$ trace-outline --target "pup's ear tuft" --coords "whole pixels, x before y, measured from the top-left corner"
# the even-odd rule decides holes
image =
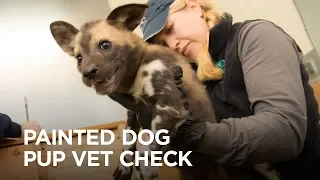
[[[133,31],[140,23],[144,15],[146,10],[149,6],[146,4],[141,4],[131,3],[133,4],[128,4],[120,6],[116,8],[108,15],[107,20],[109,23],[109,24],[117,26],[121,26],[125,28],[130,31]]]
[[[76,35],[79,31],[72,25],[66,22],[62,21],[55,21],[50,24],[50,30],[55,40],[62,49],[63,51],[67,53],[71,56],[74,56],[74,47],[73,43]]]

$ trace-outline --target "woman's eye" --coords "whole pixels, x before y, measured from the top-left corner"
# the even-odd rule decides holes
[[[81,64],[82,60],[82,56],[81,55],[77,55],[76,58],[78,62],[78,64]]]
[[[172,25],[168,28],[167,33],[171,33],[173,28],[172,29],[173,26]]]
[[[159,44],[166,47],[167,47],[169,46],[165,43],[167,42],[165,42],[164,41]]]
[[[109,49],[111,46],[111,42],[107,41],[102,41],[99,43],[99,47],[103,50]]]

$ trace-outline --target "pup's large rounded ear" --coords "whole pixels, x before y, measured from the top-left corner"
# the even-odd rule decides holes
[[[133,31],[140,23],[144,15],[146,10],[149,6],[146,4],[141,4],[131,3],[133,4],[128,4],[120,6],[116,8],[108,15],[107,20],[111,25],[120,26],[125,28],[130,31]]]
[[[66,22],[62,21],[55,21],[50,24],[50,30],[55,40],[62,49],[63,51],[67,53],[71,56],[74,56],[74,41],[76,34],[80,31],[72,25]]]

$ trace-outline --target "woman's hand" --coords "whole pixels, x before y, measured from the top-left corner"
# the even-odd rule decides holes
[[[24,138],[24,130],[33,130],[37,133],[36,134],[40,133],[41,129],[41,128],[37,121],[31,120],[29,121],[28,121],[21,126],[22,131],[21,134],[21,138]]]

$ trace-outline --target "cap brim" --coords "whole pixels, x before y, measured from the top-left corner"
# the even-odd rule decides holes
[[[148,23],[146,28],[144,32],[143,31],[144,36],[143,37],[144,41],[147,41],[162,30],[165,26],[167,21],[169,11],[169,7],[165,9],[157,15]]]

